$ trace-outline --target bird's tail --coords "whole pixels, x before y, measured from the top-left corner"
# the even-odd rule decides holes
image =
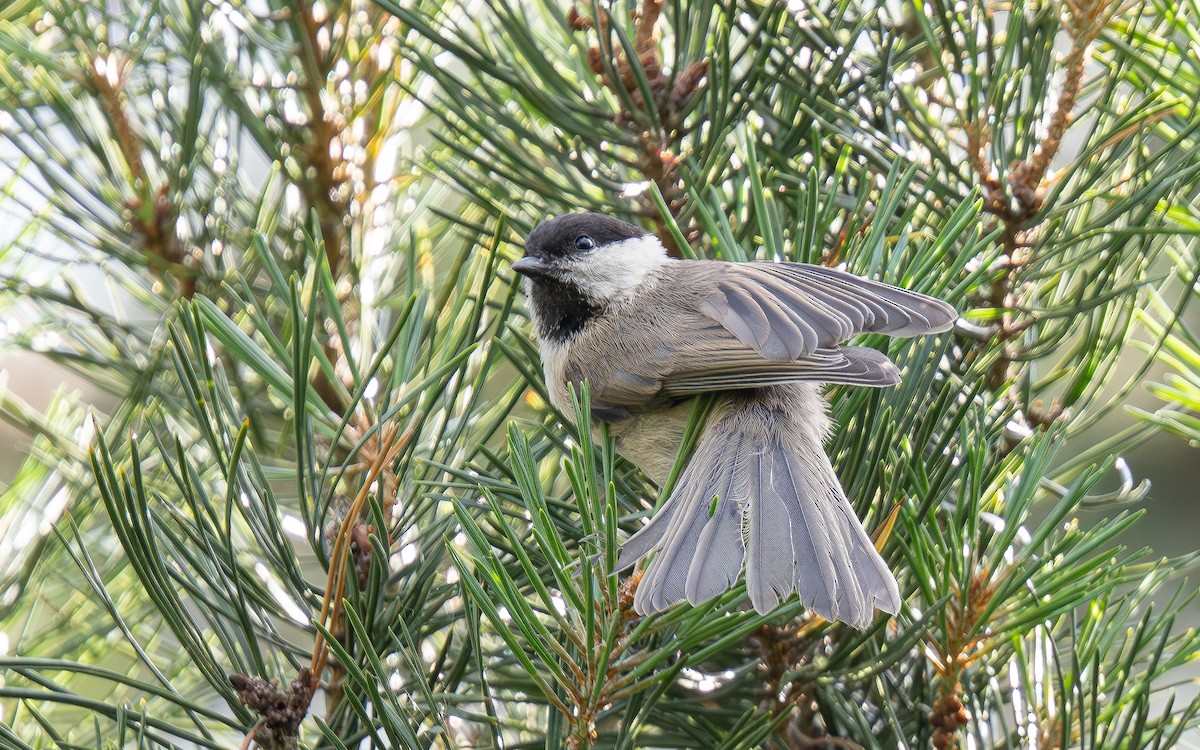
[[[764,614],[796,591],[806,608],[830,620],[840,620],[862,630],[872,622],[875,607],[893,614],[901,607],[896,580],[874,547],[843,492],[822,446],[824,417],[818,406],[816,424],[797,424],[792,416],[798,410],[781,408],[773,399],[801,386],[766,389],[774,395],[743,404],[715,416],[682,475],[677,486],[657,516],[623,546],[619,563],[623,568],[651,552],[657,552],[642,577],[634,601],[635,610],[643,614],[660,611],[683,599],[697,605],[733,587],[745,562],[748,595],[755,609]],[[796,395],[821,399],[814,389]]]

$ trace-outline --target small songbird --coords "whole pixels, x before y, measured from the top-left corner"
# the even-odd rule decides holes
[[[817,382],[882,387],[900,383],[898,369],[882,352],[838,344],[863,331],[905,337],[948,330],[958,317],[953,307],[930,297],[821,266],[787,263],[672,260],[658,238],[642,229],[603,214],[575,213],[543,222],[527,236],[526,255],[511,266],[522,275],[552,404],[571,416],[570,384],[589,383],[593,418],[608,422],[618,450],[659,484],[668,478],[698,395],[716,394],[695,449],[659,514],[623,545],[618,566],[625,567],[655,551],[635,594],[634,607],[641,615],[660,611],[684,599],[697,605],[734,586],[744,565],[749,598],[757,612],[766,613],[795,591],[811,612],[863,629],[874,619],[874,607],[895,615],[901,604],[896,580],[872,543],[844,493],[822,446],[830,428]]]

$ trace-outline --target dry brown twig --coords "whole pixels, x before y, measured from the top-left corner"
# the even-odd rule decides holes
[[[363,557],[370,548],[369,538],[378,531],[360,522],[372,490],[380,479],[390,474],[390,467],[414,435],[412,429],[401,431],[399,425],[389,424],[382,427],[376,434],[373,448],[364,446],[364,453],[369,457],[369,462],[349,469],[355,473],[365,473],[356,496],[339,522],[331,551],[324,596],[318,620],[335,638],[343,633],[342,607],[349,568],[354,567],[357,578],[364,564]],[[319,631],[315,640],[310,667],[314,691],[319,682],[329,659],[328,645]],[[395,487],[395,477],[384,481],[384,486]],[[351,552],[356,541],[358,545],[358,560]],[[395,498],[380,499],[388,508]],[[338,680],[332,679],[329,684],[336,685]]]
[[[385,487],[395,487],[396,480],[390,468],[411,438],[412,430],[401,431],[398,425],[391,424],[382,426],[363,446],[364,461],[346,469],[348,475],[364,474],[358,493],[337,526],[331,550],[325,590],[318,622],[337,639],[344,633],[342,605],[349,568],[354,568],[357,579],[363,580],[362,570],[370,565],[371,536],[377,532],[373,527],[360,521],[373,487],[382,479]],[[297,746],[298,726],[305,716],[330,661],[329,649],[322,632],[317,631],[310,665],[302,670],[284,694],[277,693],[277,683],[237,674],[229,676],[243,703],[263,716],[247,734],[242,749],[254,742],[269,750],[291,750]],[[327,683],[327,705],[331,707],[338,703],[340,677],[336,670]],[[369,420],[364,416],[357,421],[359,427],[369,428]],[[394,496],[382,501],[388,508],[394,502]]]

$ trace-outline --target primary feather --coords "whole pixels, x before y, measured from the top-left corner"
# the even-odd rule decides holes
[[[746,263],[737,265],[725,264],[724,272],[700,307],[703,313],[720,323],[742,343],[753,348],[768,360],[795,360],[811,354],[819,348],[833,346],[861,332],[877,332],[891,335],[906,336],[943,331],[952,325],[957,315],[952,307],[926,296],[824,267],[786,263]]]

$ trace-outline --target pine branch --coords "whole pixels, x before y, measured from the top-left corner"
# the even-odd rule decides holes
[[[1021,305],[1015,290],[1020,284],[1021,269],[1035,260],[1037,228],[1035,218],[1044,205],[1047,172],[1060,147],[1082,89],[1089,49],[1119,7],[1114,0],[1069,0],[1062,23],[1071,41],[1071,47],[1061,63],[1064,78],[1044,135],[1031,159],[1009,165],[1007,192],[1000,184],[996,170],[984,154],[992,142],[986,130],[987,113],[968,114],[964,128],[967,138],[968,160],[980,183],[986,190],[985,208],[998,218],[1003,228],[1002,240],[1006,254],[990,292],[990,302],[997,310],[1003,310],[999,326],[999,343],[1006,351],[1012,341],[1031,326],[1034,321],[1016,322],[1009,311]],[[989,381],[992,389],[1000,389],[1011,381],[1009,370],[1014,358],[1007,353],[996,360]],[[1055,402],[1046,413],[1030,414],[1033,425],[1044,426],[1062,415],[1062,405]]]
[[[1200,700],[1163,700],[1200,645],[1179,616],[1193,594],[1172,582],[1196,557],[1164,560],[1123,546],[1147,488],[1122,454],[1159,429],[1196,439],[1195,335],[1181,324],[1195,280],[1199,78],[1187,47],[1195,20],[1160,0],[995,8],[983,2],[876,5],[695,0],[581,5],[431,2],[55,3],[0,7],[0,209],[17,228],[0,228],[0,301],[12,345],[42,352],[116,397],[109,414],[64,395],[43,413],[0,392],[0,417],[41,436],[16,481],[0,493],[1,626],[12,642],[0,663],[0,745],[98,746],[135,737],[145,747],[384,747],[801,748],[1173,746],[1200,723]],[[950,300],[964,316],[951,334],[915,340],[862,337],[903,367],[895,389],[830,388],[830,452],[845,490],[899,581],[905,606],[861,632],[814,617],[795,599],[765,617],[747,609],[744,589],[645,618],[630,610],[639,575],[614,573],[617,547],[670,494],[690,447],[665,487],[654,486],[589,425],[584,393],[573,424],[549,406],[519,287],[507,268],[524,234],[547,214],[598,209],[645,224],[685,256],[823,263]],[[1112,436],[1097,438],[1096,420],[1119,411],[1155,361],[1170,370],[1150,391],[1167,405]],[[696,412],[687,446],[702,435],[704,413]]]

